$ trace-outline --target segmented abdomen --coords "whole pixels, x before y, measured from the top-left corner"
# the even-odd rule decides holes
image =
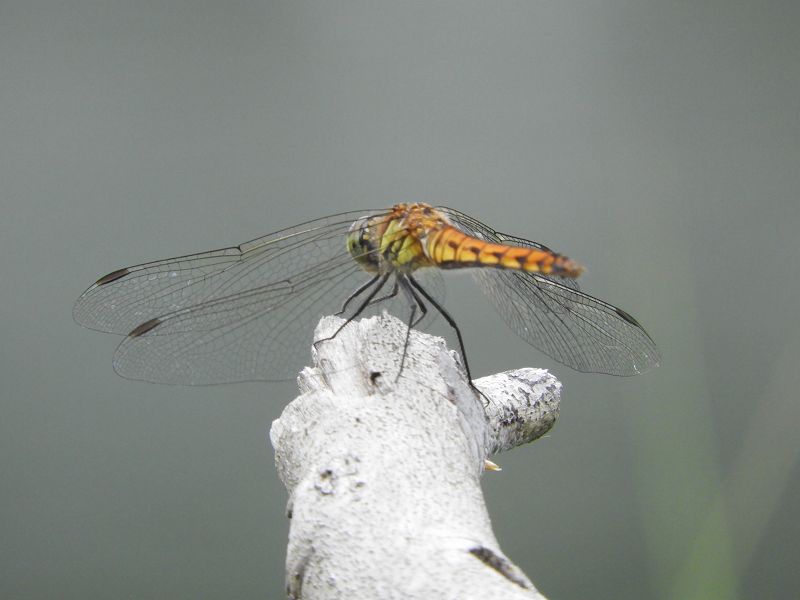
[[[446,225],[430,235],[427,240],[427,254],[436,265],[445,269],[476,267],[488,267],[517,270],[569,277],[576,277],[582,273],[584,268],[574,260],[548,250],[504,245],[487,242],[467,235],[451,225]]]

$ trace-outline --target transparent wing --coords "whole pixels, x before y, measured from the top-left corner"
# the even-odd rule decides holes
[[[638,374],[658,364],[660,357],[655,344],[638,322],[626,312],[580,291],[567,287],[552,279],[540,275],[492,269],[479,269],[474,273],[485,293],[508,324],[520,337],[556,360],[579,371],[603,373],[626,376]]]
[[[339,311],[346,297],[372,276],[360,268],[346,249],[346,234],[352,222],[367,213],[378,214],[382,211],[360,211],[324,218],[277,232],[239,246],[144,264],[117,271],[100,279],[79,298],[73,311],[77,322],[104,331],[129,334],[120,345],[114,357],[115,370],[125,377],[165,383],[204,384],[251,380],[275,380],[294,376],[307,361],[309,341],[320,316]]]
[[[513,331],[526,341],[561,363],[582,372],[597,372],[624,376],[638,374],[658,364],[660,357],[654,342],[636,320],[624,311],[578,290],[574,280],[525,272],[487,268],[473,269],[473,274],[495,307]],[[496,242],[544,249],[540,244],[512,236],[498,233],[476,220],[452,209],[440,209],[450,218],[452,223],[471,235]]]
[[[197,385],[256,380],[280,380],[295,376],[301,367],[308,362],[313,330],[321,316],[338,312],[345,298],[371,277],[348,256],[340,254],[319,265],[319,270],[305,274],[284,283],[273,283],[177,311],[143,324],[141,332],[125,337],[114,355],[114,369],[123,377],[165,383],[176,383]]]
[[[210,300],[272,283],[277,284],[305,269],[323,264],[326,257],[342,254],[345,249],[345,236],[352,222],[367,213],[384,211],[353,211],[316,220],[282,230],[237,246],[141,264],[116,271],[101,278],[81,295],[73,308],[73,318],[80,324],[93,329],[110,333],[127,334],[139,325],[153,318]]]

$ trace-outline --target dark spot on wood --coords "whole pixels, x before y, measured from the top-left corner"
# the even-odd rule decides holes
[[[528,589],[528,582],[517,574],[512,564],[504,558],[498,555],[490,549],[482,546],[478,546],[468,550],[471,554],[512,582],[516,584],[524,589]]]
[[[517,424],[525,424],[525,419],[519,413],[518,409],[514,408],[509,411],[505,411],[505,415],[500,418],[500,424],[504,427],[509,427],[513,426]]]
[[[370,377],[370,382],[374,385],[376,384],[376,380],[382,376],[382,372],[372,371],[374,372],[370,372],[369,379]]]
[[[141,324],[134,329],[129,333],[129,337],[139,337],[147,333],[153,329],[157,326],[162,323],[161,318],[154,318]]]
[[[305,577],[305,573],[308,565],[314,553],[313,547],[310,552],[303,557],[297,566],[295,572],[291,574],[291,577],[287,577],[286,590],[287,599],[295,600],[301,600],[303,596],[303,588]]]
[[[125,276],[130,272],[128,268],[123,268],[108,274],[98,279],[95,285],[99,285],[98,286],[107,284],[117,280]]]

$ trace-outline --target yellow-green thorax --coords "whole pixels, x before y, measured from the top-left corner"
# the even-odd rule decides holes
[[[396,204],[389,213],[373,217],[365,217],[353,223],[347,236],[347,247],[354,259],[367,271],[376,272],[402,271],[408,273],[422,267],[431,266],[435,264],[428,254],[427,237],[449,224],[440,213],[427,204]]]

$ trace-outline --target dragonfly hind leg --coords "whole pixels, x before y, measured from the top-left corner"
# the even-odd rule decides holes
[[[461,333],[455,321],[450,315],[413,277],[409,275],[407,279],[411,286],[416,290],[441,314],[456,333],[459,345],[461,355],[468,381],[470,387],[482,397],[483,397],[487,406],[490,402],[487,396],[479,389],[474,385],[469,366]]]

